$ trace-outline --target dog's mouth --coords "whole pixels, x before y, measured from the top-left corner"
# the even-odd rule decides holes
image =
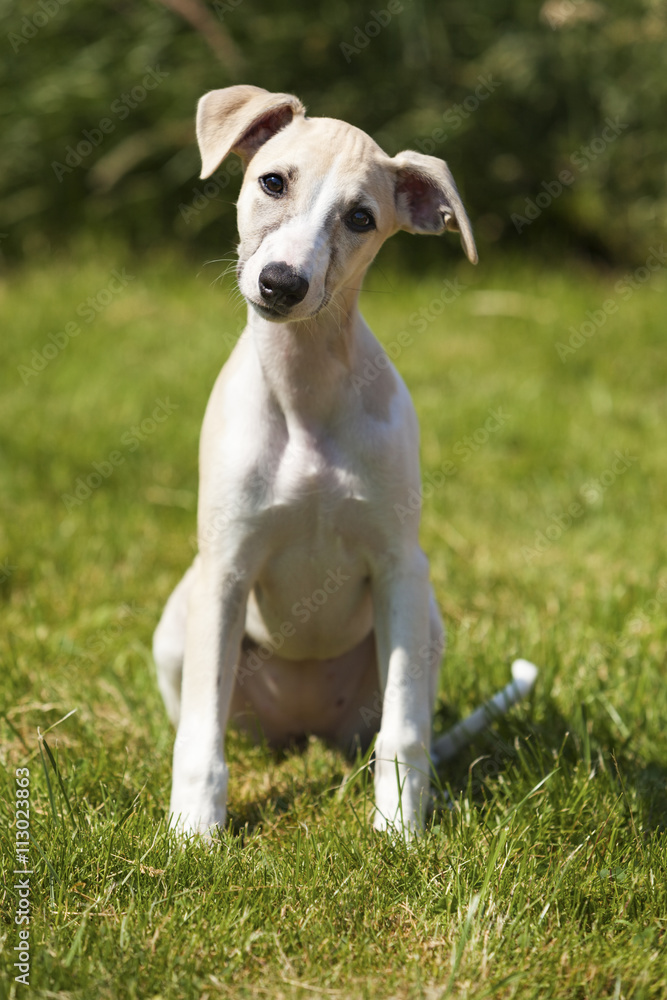
[[[284,321],[289,316],[292,311],[293,307],[279,304],[271,306],[248,299],[249,304],[254,308],[259,315],[266,319],[274,321]]]
[[[283,323],[293,318],[295,322],[314,318],[321,310],[324,306],[325,302],[320,303],[318,307],[304,316],[303,315],[292,317],[292,313],[298,308],[296,306],[292,306],[277,304],[271,307],[248,298],[246,300],[251,307],[263,318],[269,321],[279,323]]]

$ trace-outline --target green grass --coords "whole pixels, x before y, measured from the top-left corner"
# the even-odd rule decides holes
[[[489,271],[449,262],[442,275],[468,286],[419,334],[409,320],[419,308],[440,312],[441,280],[391,276],[378,267],[368,278],[363,312],[388,345],[406,330],[414,335],[397,360],[421,415],[425,491],[422,535],[450,635],[435,729],[441,731],[507,682],[510,660],[525,655],[542,667],[534,697],[443,771],[428,832],[413,846],[372,834],[367,820],[373,795],[367,772],[317,743],[281,759],[230,734],[230,821],[215,847],[179,846],[166,829],[172,738],[154,681],[149,642],[163,603],[192,556],[198,433],[208,392],[244,317],[227,289],[211,284],[218,270],[172,259],[135,261],[112,249],[26,269],[2,283],[0,524],[2,822],[0,853],[4,872],[0,995],[74,998],[369,997],[665,998],[667,901],[666,570],[667,419],[664,268],[625,301],[614,287],[619,275],[598,276],[572,264],[555,273],[528,264]],[[30,989],[14,983],[14,770],[31,769]],[[556,350],[608,298],[620,307],[584,345],[561,361]],[[76,311],[123,267],[134,277],[90,323]],[[18,372],[70,321],[81,331],[35,376]],[[111,471],[80,505],[62,501],[95,466]],[[145,424],[158,400],[177,406],[164,421]]]

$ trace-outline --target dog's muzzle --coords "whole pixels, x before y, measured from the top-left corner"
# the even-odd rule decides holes
[[[309,282],[290,265],[284,262],[272,262],[264,267],[260,273],[258,282],[262,303],[266,308],[284,315],[294,306],[303,301],[309,289]]]

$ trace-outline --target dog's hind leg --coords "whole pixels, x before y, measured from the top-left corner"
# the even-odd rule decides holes
[[[186,637],[186,628],[188,601],[197,562],[196,558],[192,564],[169,597],[153,637],[153,655],[157,670],[158,685],[169,717],[174,726],[178,726],[180,714],[182,672]]]

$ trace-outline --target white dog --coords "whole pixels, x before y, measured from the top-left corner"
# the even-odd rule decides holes
[[[173,760],[172,822],[186,832],[205,832],[225,823],[228,776],[223,737],[230,721],[280,746],[312,733],[348,750],[368,745],[379,727],[375,749],[375,828],[414,831],[422,827],[429,788],[431,723],[444,631],[430,584],[428,562],[418,543],[418,517],[400,520],[394,509],[420,488],[418,424],[410,393],[358,311],[361,279],[384,241],[399,229],[430,235],[459,229],[467,258],[477,260],[471,228],[446,162],[409,150],[391,158],[363,131],[335,119],[308,119],[298,98],[245,85],[209,92],[198,104],[197,131],[205,179],[231,151],[241,157],[245,172],[238,203],[239,251],[237,282],[248,304],[248,324],[212,391],[201,432],[198,524],[199,554],[168,601],[153,642],[160,688],[177,733]]]

